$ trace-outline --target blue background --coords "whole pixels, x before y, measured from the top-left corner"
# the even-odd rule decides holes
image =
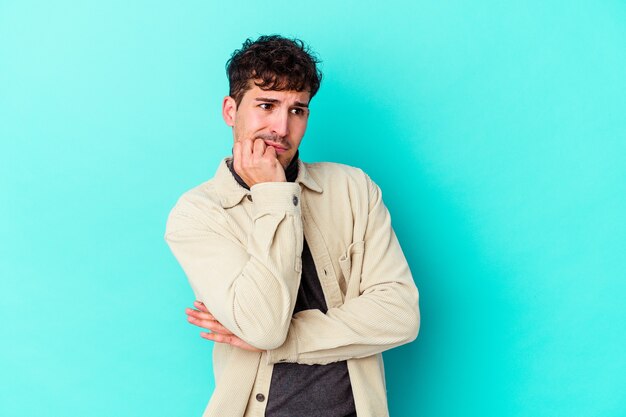
[[[312,104],[312,115],[300,156],[306,161],[331,160],[362,167],[380,185],[421,294],[422,327],[417,342],[385,353],[391,416],[525,416],[626,416],[626,71],[626,4],[622,1],[395,1],[241,2],[61,1],[0,1],[0,337],[0,416],[200,416],[213,388],[210,347],[186,321],[184,310],[194,299],[185,277],[163,240],[166,216],[180,194],[212,176],[219,160],[231,150],[231,133],[220,117],[220,103],[228,88],[223,64],[245,38],[271,33],[302,37],[322,57],[325,79]]]

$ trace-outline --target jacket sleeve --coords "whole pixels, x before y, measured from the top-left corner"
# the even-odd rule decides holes
[[[299,312],[293,316],[286,341],[282,346],[268,352],[268,363],[295,362],[303,364],[325,364],[338,361],[369,356],[412,341],[417,337],[420,321],[418,302],[418,291],[415,285],[408,265],[392,227],[389,213],[382,200],[380,189],[367,177],[369,196],[367,222],[363,241],[353,243],[349,252],[351,268],[350,283],[357,283],[356,293],[351,296],[349,287],[345,302],[342,306],[329,309],[325,315],[319,310],[307,310]]]
[[[300,186],[293,183],[262,183],[251,187],[251,193],[253,202],[252,217],[253,226],[245,244],[230,231],[224,216],[218,211],[199,207],[198,203],[182,197],[168,218],[165,239],[185,272],[197,299],[202,301],[219,322],[247,343],[260,349],[273,349],[283,344],[289,327],[300,281],[302,241],[303,234],[300,204]]]

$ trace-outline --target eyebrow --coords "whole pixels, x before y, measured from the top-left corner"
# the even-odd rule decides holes
[[[254,99],[257,101],[259,101],[271,103],[281,103],[281,101],[277,99],[268,98],[262,97],[258,97]],[[305,103],[297,101],[295,102],[295,106],[300,107],[309,108],[308,103]]]

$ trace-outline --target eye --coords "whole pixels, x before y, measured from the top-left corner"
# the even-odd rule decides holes
[[[292,114],[299,115],[303,115],[305,113],[304,109],[300,108],[293,108],[290,110]]]
[[[257,106],[264,110],[271,110],[273,106],[273,104],[271,103],[262,103]]]

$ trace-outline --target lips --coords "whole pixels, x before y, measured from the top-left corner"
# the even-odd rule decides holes
[[[287,148],[283,146],[273,142],[265,141],[266,146],[270,146],[274,148],[278,154],[286,151],[287,149]]]

